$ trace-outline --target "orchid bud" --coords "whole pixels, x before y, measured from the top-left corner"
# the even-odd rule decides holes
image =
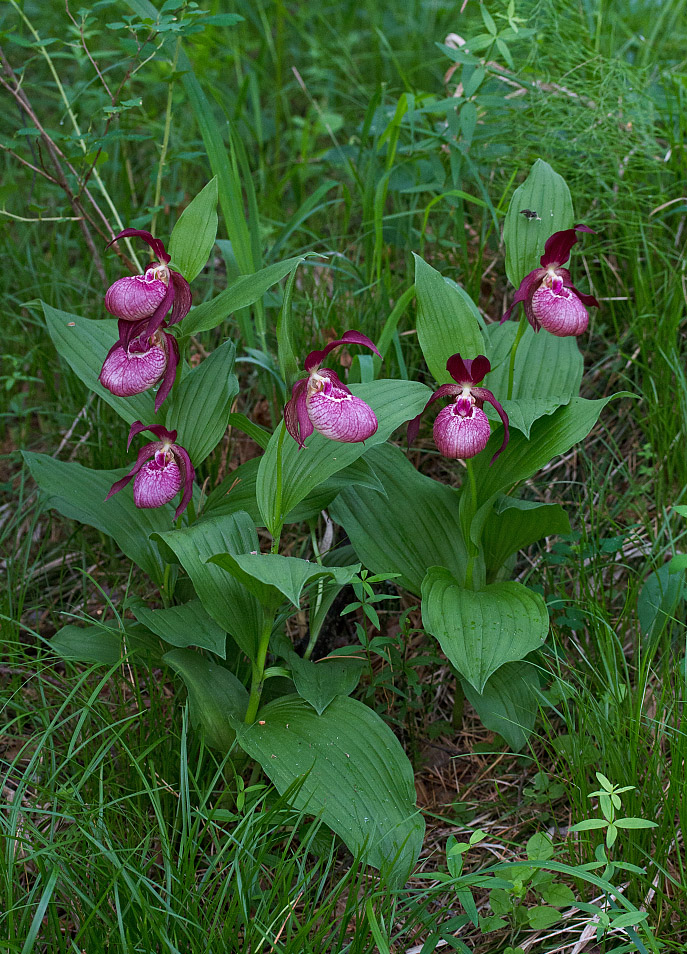
[[[554,278],[551,285],[544,283],[534,292],[531,302],[531,310],[534,317],[540,326],[554,335],[562,337],[579,335],[585,332],[588,326],[589,316],[587,310],[582,302],[572,290],[564,286],[562,279]]]
[[[155,452],[153,460],[147,462],[139,471],[134,480],[133,497],[135,505],[140,508],[153,508],[161,506],[171,501],[180,490],[182,482],[181,472],[171,450],[163,448]]]
[[[474,457],[486,447],[491,433],[489,421],[484,411],[473,405],[467,410],[460,407],[462,399],[458,399],[455,403],[442,409],[434,422],[433,435],[436,446],[443,456],[453,459],[466,459]]]
[[[164,375],[168,360],[168,349],[165,336],[157,333],[147,345],[139,339],[132,341],[126,349],[119,343],[111,351],[104,363],[99,379],[102,385],[116,396],[127,397],[143,392],[158,384]]]
[[[127,321],[138,321],[152,316],[164,300],[167,294],[170,277],[169,269],[165,265],[154,263],[141,275],[123,277],[112,284],[107,291],[105,297],[105,306],[108,312],[118,318]]]
[[[357,331],[346,331],[341,338],[329,343],[324,349],[311,352],[307,357],[304,365],[309,377],[294,384],[291,398],[284,409],[284,419],[286,428],[302,450],[306,438],[316,430],[327,438],[342,442],[351,443],[365,441],[375,433],[378,427],[378,422],[373,410],[365,402],[353,395],[333,370],[319,368],[330,351],[343,344],[359,344],[369,348],[381,357],[375,345],[368,337]]]

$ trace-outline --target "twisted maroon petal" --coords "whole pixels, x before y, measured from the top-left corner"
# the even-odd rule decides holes
[[[161,385],[156,395],[154,409],[156,413],[170,392],[175,380],[177,368],[180,356],[178,344],[174,336],[166,332],[163,333],[167,348],[167,365],[163,376]]]
[[[541,283],[546,274],[547,269],[543,268],[538,268],[529,273],[525,276],[516,292],[510,307],[504,314],[500,322],[502,324],[511,317],[512,312],[520,302],[524,302],[527,313],[527,302],[530,301],[534,293]]]
[[[495,408],[500,417],[504,427],[504,437],[501,446],[492,459],[490,464],[493,464],[497,457],[502,453],[509,441],[509,420],[506,411],[490,390],[485,388],[477,387],[472,389],[472,394],[481,402],[488,402]]]
[[[419,432],[421,419],[423,414],[432,403],[439,398],[451,395],[456,396],[461,393],[462,387],[457,384],[452,384],[448,383],[439,387],[429,399],[421,412],[408,423],[407,432],[407,445],[411,446],[417,438]]]
[[[193,484],[195,477],[195,471],[190,459],[190,457],[186,449],[179,445],[174,445],[172,452],[176,460],[181,472],[183,490],[182,499],[175,513],[176,520],[186,508],[192,497],[193,489]]]
[[[149,337],[151,336],[162,327],[166,314],[172,306],[175,299],[175,283],[170,279],[164,298],[148,320],[144,334]]]
[[[544,253],[541,257],[540,262],[542,267],[557,266],[565,264],[568,260],[572,247],[579,241],[575,233],[579,231],[594,234],[593,230],[586,226],[579,224],[570,229],[562,230],[557,232],[550,236],[545,245]]]
[[[600,307],[598,300],[593,295],[581,293],[571,282],[566,282],[564,287],[570,288],[581,302],[588,307],[592,306],[596,307]]]
[[[125,487],[139,472],[145,463],[152,458],[162,445],[158,442],[152,442],[147,444],[139,451],[136,462],[130,472],[122,478],[113,484],[105,499],[106,501],[116,493]]]
[[[171,443],[175,443],[177,436],[177,430],[170,431],[161,425],[145,425],[139,421],[135,421],[131,427],[127,443],[127,450],[129,449],[133,438],[143,431],[149,431],[155,435],[161,441],[167,441]]]
[[[307,391],[307,379],[303,379],[294,383],[292,391],[292,397],[287,403],[284,409],[284,420],[286,428],[291,437],[298,443],[299,449],[303,449],[305,440],[314,430],[307,411],[306,399]]]
[[[187,315],[191,308],[192,302],[192,296],[190,287],[188,283],[181,274],[175,271],[170,271],[170,278],[174,288],[174,294],[172,310],[168,323],[171,325],[178,323]]]
[[[354,330],[348,330],[342,336],[342,338],[329,343],[324,349],[310,352],[305,360],[305,370],[309,372],[317,368],[331,351],[343,344],[357,344],[365,346],[371,350],[381,358],[382,356],[373,342],[366,335]]]
[[[160,239],[154,238],[150,232],[146,230],[142,230],[129,227],[119,233],[107,244],[106,248],[108,248],[120,239],[130,237],[139,237],[149,245],[159,259],[165,264],[169,262],[171,257],[166,251],[164,244]]]

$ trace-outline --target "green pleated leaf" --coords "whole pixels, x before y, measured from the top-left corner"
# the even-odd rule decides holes
[[[518,347],[514,371],[513,399],[544,400],[554,399],[560,404],[567,404],[572,397],[578,396],[583,373],[583,359],[575,337],[559,338],[544,331],[537,333],[528,325]],[[490,388],[499,400],[505,400],[507,395],[510,352],[517,332],[518,322],[512,321],[501,325],[493,324],[488,327],[489,358],[493,369],[484,381],[484,386]]]
[[[506,273],[510,282],[517,288],[528,273],[538,267],[547,239],[557,231],[570,228],[574,225],[572,199],[566,181],[542,159],[537,159],[524,183],[513,193],[504,224],[504,240],[506,248]],[[536,213],[535,218],[523,214],[524,210]]]
[[[137,620],[167,643],[180,648],[195,646],[209,650],[224,658],[226,654],[226,632],[205,610],[200,600],[192,600],[187,603],[163,609],[151,609],[141,602],[133,602],[130,607]]]
[[[245,688],[231,671],[188,649],[177,649],[166,653],[163,659],[183,680],[188,692],[191,720],[194,726],[202,726],[209,744],[225,752],[233,745],[236,736],[231,720],[243,720],[249,698]]]
[[[357,686],[366,663],[364,659],[341,658],[336,656],[314,661],[302,658],[295,653],[290,653],[286,660],[291,670],[292,678],[298,695],[311,705],[320,716],[331,702],[339,695],[348,696]]]
[[[316,487],[286,515],[285,523],[297,523],[317,517],[321,511],[328,507],[340,491],[351,485],[359,485],[385,494],[385,488],[364,456],[321,483]],[[258,509],[256,495],[257,475],[261,458],[254,458],[230,473],[208,498],[205,508],[206,513],[234,513],[241,509],[249,513],[257,526],[262,526],[262,517]]]
[[[46,303],[42,303],[47,327],[56,350],[85,385],[101,397],[129,424],[137,420],[153,422],[154,418],[154,395],[151,390],[128,398],[114,396],[99,383],[98,379],[105,357],[118,338],[117,321],[113,319],[92,320],[53,308]]]
[[[485,523],[482,539],[485,555],[487,578],[491,579],[511,555],[539,540],[555,534],[566,534],[570,532],[570,524],[568,516],[559,504],[546,504],[500,495]]]
[[[483,723],[489,729],[500,734],[514,751],[520,751],[526,743],[534,727],[538,708],[538,679],[536,667],[527,662],[510,662],[502,666],[490,676],[481,694],[466,680],[461,680],[462,687],[468,700],[475,710]]]
[[[217,211],[218,192],[216,175],[188,205],[184,210],[175,225],[169,240],[168,250],[172,258],[171,265],[183,275],[187,282],[192,282],[206,264],[211,253],[217,234],[218,220]]]
[[[595,424],[602,410],[613,397],[626,396],[626,391],[598,400],[588,400],[577,397],[550,416],[538,419],[532,426],[529,440],[521,433],[513,432],[507,447],[491,466],[490,462],[493,455],[499,448],[502,440],[502,429],[497,427],[484,451],[474,459],[474,471],[477,489],[479,508],[471,523],[470,534],[477,544],[481,529],[490,512],[492,497],[517,483],[530,477],[546,464],[568,450],[587,435]],[[467,499],[465,495],[461,502],[461,512],[467,507]]]
[[[159,585],[163,581],[164,565],[157,548],[149,539],[152,533],[169,529],[174,523],[174,507],[171,503],[155,509],[137,509],[134,504],[131,486],[125,488],[107,501],[104,500],[113,483],[125,474],[127,470],[90,470],[76,463],[64,463],[46,455],[23,452],[24,458],[34,479],[43,493],[46,507],[58,510],[62,515],[97,528],[114,539],[122,551]]]
[[[417,859],[424,835],[424,822],[417,808],[412,767],[395,735],[376,713],[357,700],[338,696],[320,716],[303,700],[294,695],[275,700],[261,709],[258,720],[250,726],[237,728],[238,742],[251,757],[256,759],[281,793],[302,778],[302,785],[293,799],[296,808],[318,816],[339,835],[354,854],[364,853],[365,861],[387,873],[395,884],[402,885],[410,875]]]
[[[470,359],[485,353],[484,341],[480,327],[480,319],[478,310],[466,292],[454,283],[450,283],[438,272],[415,254],[415,285],[418,308],[416,324],[418,339],[429,370],[440,384],[453,381],[446,369],[447,358],[456,353],[460,353],[462,357]]]
[[[363,487],[349,487],[342,491],[330,507],[330,514],[345,530],[363,564],[375,573],[393,572],[401,574],[398,583],[416,595],[420,594],[423,580],[430,566],[441,564],[461,578],[465,573],[467,557],[459,522],[459,494],[455,490],[419,473],[398,447],[382,444],[365,455],[386,488],[387,498]]]
[[[255,659],[263,620],[263,613],[259,602],[244,586],[219,567],[206,562],[216,553],[225,551],[236,555],[260,549],[255,527],[247,514],[241,512],[233,515],[204,517],[188,528],[156,534],[155,538],[172,550],[190,577],[197,595],[209,615],[224,629],[231,634],[239,646],[251,659]]]
[[[74,624],[69,624],[61,628],[50,641],[51,646],[62,658],[87,663],[112,666],[127,657],[153,654],[157,655],[150,633],[135,623],[129,621],[124,629],[115,624],[97,624],[82,626]]]
[[[329,577],[342,586],[349,583],[360,569],[360,564],[344,567],[326,566],[293,557],[276,554],[251,553],[234,555],[222,552],[213,555],[208,562],[221,567],[253,594],[263,607],[274,609],[283,603],[285,598],[299,608],[302,591],[305,585],[318,578]]]
[[[266,527],[274,534],[282,519],[318,485],[351,464],[377,444],[384,443],[399,426],[419,414],[430,395],[429,388],[416,382],[396,380],[382,380],[350,387],[353,393],[371,406],[380,424],[377,431],[367,442],[343,443],[330,440],[315,432],[308,438],[304,450],[299,450],[297,443],[286,433],[283,444],[283,472],[281,513],[277,513],[277,447],[280,428],[278,427],[272,437],[259,467],[256,491],[258,505]]]
[[[443,651],[454,666],[478,692],[482,693],[489,677],[505,664],[523,659],[528,653],[540,647],[548,634],[549,620],[547,609],[541,596],[515,581],[493,583],[478,591],[464,589],[444,567],[431,567],[422,585],[422,611],[423,625],[439,642]]]
[[[211,453],[226,431],[232,402],[239,389],[238,381],[233,372],[235,357],[235,345],[228,339],[199,365],[183,377],[163,406],[166,411],[166,428],[178,431],[178,442],[186,448],[194,465],[198,465]]]
[[[660,635],[675,615],[678,605],[685,594],[685,583],[684,572],[671,572],[670,564],[665,564],[648,576],[639,594],[637,606],[637,613],[641,629],[644,634],[653,638]]]
[[[196,306],[183,321],[181,328],[185,335],[195,335],[202,331],[210,330],[223,322],[236,312],[260,300],[269,289],[273,285],[297,268],[300,263],[305,260],[306,256],[298,256],[266,267],[253,274],[245,275],[237,279],[226,289],[209,301]]]

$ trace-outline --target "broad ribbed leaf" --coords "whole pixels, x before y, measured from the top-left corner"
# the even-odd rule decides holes
[[[513,399],[545,400],[556,399],[559,404],[565,404],[573,397],[578,396],[583,373],[583,359],[575,337],[559,338],[543,331],[536,334],[528,324],[519,344],[515,362]],[[489,358],[493,369],[484,381],[484,385],[492,390],[499,400],[505,400],[507,395],[510,352],[517,332],[517,322],[507,322],[502,325],[492,324],[488,329]]]
[[[679,603],[685,593],[685,581],[684,572],[670,573],[670,564],[665,564],[648,576],[639,594],[637,605],[637,613],[641,629],[644,634],[652,638],[660,635],[675,615]]]
[[[567,514],[559,504],[547,504],[500,495],[485,523],[482,539],[485,555],[487,577],[489,581],[511,555],[539,540],[555,534],[565,534],[570,532],[570,523]]]
[[[496,430],[484,451],[474,459],[474,470],[480,507],[471,523],[470,535],[477,544],[481,530],[490,511],[493,496],[530,477],[546,464],[568,450],[587,435],[597,421],[602,410],[613,397],[624,396],[627,391],[598,400],[575,398],[552,415],[535,421],[532,427],[529,441],[522,433],[513,432],[508,445],[492,466],[490,462],[493,455],[499,448],[502,440],[501,427]],[[461,512],[468,506],[467,495],[461,500]]]
[[[428,567],[439,564],[448,567],[454,575],[462,577],[465,572],[467,557],[458,521],[459,496],[457,491],[419,473],[398,447],[382,445],[369,451],[366,457],[386,488],[387,497],[363,487],[350,487],[341,492],[329,509],[333,519],[344,528],[363,564],[375,573],[392,572],[401,573],[398,583],[418,596]]]
[[[523,659],[528,653],[540,647],[548,634],[549,620],[547,609],[541,596],[515,581],[493,583],[478,591],[464,589],[444,567],[431,567],[422,585],[422,616],[424,626],[439,642],[443,651],[454,666],[477,691],[482,693],[489,677],[506,663]]]
[[[381,380],[352,386],[351,391],[373,408],[379,423],[378,431],[366,442],[342,443],[330,440],[315,432],[309,437],[303,450],[299,450],[297,443],[286,433],[283,444],[283,469],[281,513],[277,513],[277,446],[280,427],[275,430],[259,467],[256,491],[258,505],[266,527],[274,533],[282,519],[319,484],[355,461],[375,445],[385,442],[397,427],[419,414],[430,395],[429,388],[417,382],[394,380]]]
[[[298,523],[318,516],[322,510],[327,508],[342,489],[355,484],[384,493],[384,487],[364,456],[329,478],[311,491],[306,498],[299,503],[286,516],[285,523]],[[205,513],[233,513],[244,509],[258,526],[262,526],[262,518],[257,506],[256,493],[257,474],[260,462],[260,458],[254,458],[239,467],[227,476],[220,486],[213,491],[206,504]]]
[[[228,339],[199,365],[183,377],[166,402],[166,428],[178,431],[178,441],[188,452],[194,465],[199,465],[215,447],[226,431],[232,401],[239,389],[238,381],[233,372],[235,357],[235,345]]]
[[[116,623],[80,626],[75,624],[70,624],[61,628],[50,641],[52,648],[63,658],[81,662],[111,666],[127,658],[143,655],[159,657],[155,644],[156,640],[142,627],[132,621],[128,621],[125,629],[118,627]]]
[[[304,780],[294,799],[295,807],[318,816],[340,836],[354,854],[363,852],[368,863],[388,873],[396,884],[403,884],[412,872],[423,841],[424,822],[417,808],[412,767],[395,735],[375,712],[356,700],[338,696],[320,716],[305,702],[295,695],[274,700],[259,711],[258,721],[237,731],[238,742],[251,757],[256,759],[281,793],[299,779]]]
[[[415,285],[418,308],[416,324],[418,339],[429,370],[439,383],[445,383],[453,380],[446,370],[447,358],[456,353],[460,353],[462,357],[471,359],[485,352],[484,340],[480,328],[479,311],[465,291],[454,284],[449,284],[441,274],[415,254]]]
[[[184,604],[163,609],[151,609],[141,602],[133,602],[130,607],[137,620],[166,642],[180,648],[195,646],[210,650],[223,658],[226,654],[226,632],[206,611],[200,601],[196,599]]]
[[[182,328],[184,334],[191,335],[214,328],[236,312],[260,300],[270,287],[286,276],[305,260],[305,256],[298,256],[266,267],[253,274],[245,275],[237,279],[226,289],[209,301],[196,306],[183,321]]]
[[[490,676],[481,694],[466,680],[461,680],[463,689],[468,700],[475,710],[483,723],[487,728],[500,734],[514,751],[520,751],[526,743],[533,729],[538,709],[538,677],[536,668],[526,661],[506,663]]]
[[[311,705],[320,715],[338,695],[348,696],[356,688],[366,664],[365,660],[340,657],[332,657],[314,661],[300,657],[295,653],[291,653],[287,658],[294,684],[298,695]]]
[[[360,564],[344,567],[326,566],[300,559],[296,557],[259,553],[234,555],[224,552],[213,555],[210,559],[211,563],[221,567],[255,596],[265,608],[274,609],[283,603],[285,598],[299,608],[302,589],[308,583],[321,577],[332,577],[337,584],[344,585],[349,583],[360,569]]]
[[[172,258],[171,265],[182,274],[189,284],[199,274],[207,262],[216,238],[218,224],[217,207],[218,193],[216,175],[188,205],[184,210],[175,225],[169,240],[168,250]]]
[[[234,638],[239,646],[251,659],[255,659],[263,618],[262,608],[254,596],[240,583],[219,567],[205,562],[216,553],[226,551],[236,555],[260,549],[255,527],[247,514],[240,512],[229,516],[209,516],[201,519],[188,528],[155,535],[177,556],[190,578],[198,596],[209,615]]]
[[[177,649],[167,653],[163,659],[183,680],[187,688],[190,705],[191,722],[195,726],[202,726],[209,744],[226,753],[236,739],[231,720],[243,720],[248,702],[248,694],[245,688],[231,671],[188,649]]]
[[[118,338],[117,321],[113,319],[92,320],[53,308],[46,303],[42,303],[47,326],[54,345],[59,354],[87,387],[101,397],[129,424],[137,420],[154,422],[154,392],[149,391],[130,397],[116,397],[100,384],[98,379],[105,357]]]
[[[506,274],[516,289],[525,275],[539,266],[539,260],[544,251],[545,242],[554,232],[572,227],[574,223],[572,201],[569,189],[564,179],[542,159],[537,159],[524,183],[513,193],[504,224],[504,240],[506,248]],[[526,211],[535,212],[535,218],[521,213]]]
[[[134,504],[131,486],[125,488],[107,501],[104,500],[113,483],[125,474],[126,470],[90,470],[76,463],[64,463],[46,455],[22,452],[34,479],[45,496],[45,505],[67,517],[95,527],[114,538],[120,549],[159,585],[163,579],[164,566],[157,548],[149,539],[152,532],[169,530],[174,522],[174,506],[169,504],[153,509],[137,509]]]

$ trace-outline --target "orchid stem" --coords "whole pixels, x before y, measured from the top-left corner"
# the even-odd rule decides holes
[[[282,509],[282,481],[283,459],[283,444],[286,432],[286,428],[283,419],[280,423],[281,428],[277,444],[276,459],[276,481],[275,512],[277,519],[277,526],[276,531],[273,536],[273,540],[271,548],[271,553],[278,553],[282,528],[283,528]]]
[[[516,335],[511,351],[510,358],[508,381],[507,400],[511,400],[513,391],[515,362],[518,348],[527,326],[527,318],[524,312],[521,316]]]
[[[478,501],[476,481],[471,458],[465,461],[469,481],[471,501],[471,516],[467,527],[469,527],[477,511],[477,505]],[[465,584],[467,589],[473,589],[473,575],[475,558],[478,551],[476,546],[468,536],[466,543],[468,551],[468,560],[466,570]]]
[[[263,626],[259,641],[256,659],[252,664],[252,677],[250,693],[244,721],[247,724],[251,724],[255,721],[265,680],[264,675],[267,654],[274,621],[274,614],[263,613]]]

